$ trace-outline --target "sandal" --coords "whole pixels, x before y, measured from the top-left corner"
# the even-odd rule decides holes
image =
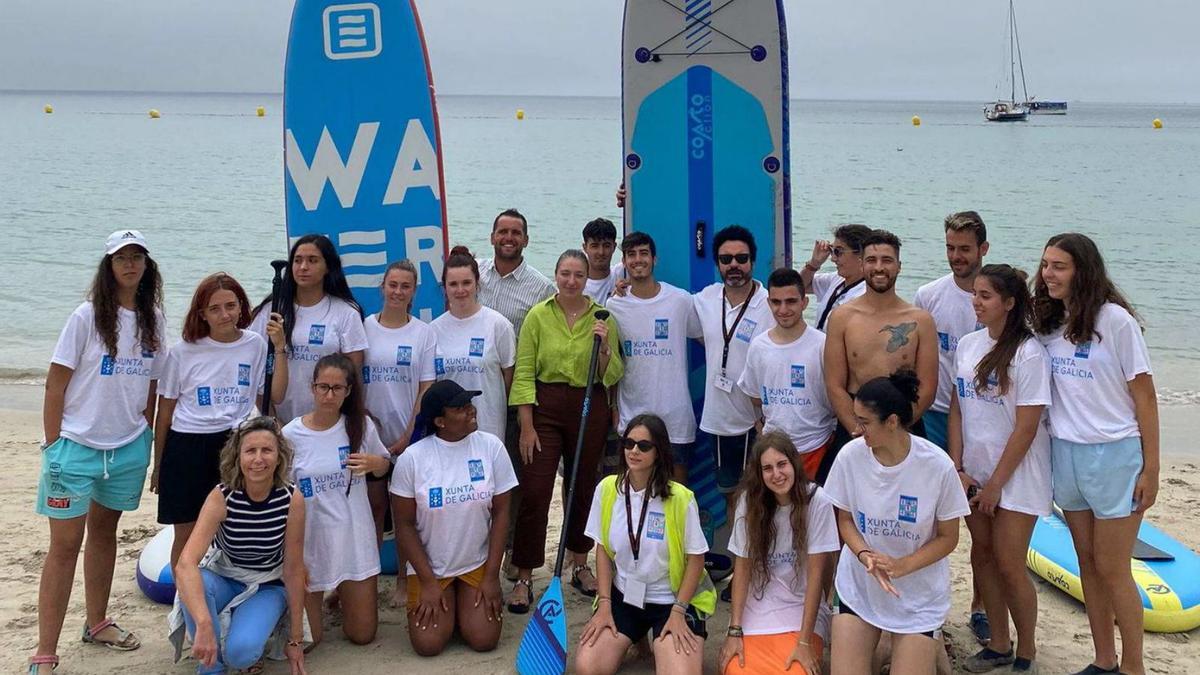
[[[28,675],[37,675],[40,671],[40,665],[51,665],[53,671],[59,664],[59,657],[56,655],[36,655],[29,658],[28,665]]]
[[[570,584],[582,594],[587,597],[595,597],[598,591],[594,588],[590,589],[585,588],[583,581],[579,577],[580,572],[586,572],[591,575],[594,583],[596,581],[595,576],[588,565],[584,564],[582,565],[574,565]]]
[[[258,661],[247,668],[242,670],[236,671],[242,675],[260,675],[264,672],[265,666],[265,659],[261,657]]]
[[[111,618],[107,618],[93,627],[89,627],[85,624],[81,639],[83,643],[102,645],[117,651],[132,651],[138,649],[141,645],[140,640],[132,632],[121,629]],[[110,627],[117,631],[118,637],[116,641],[97,639],[97,635]]]
[[[532,584],[531,579],[519,579],[514,583],[512,594],[516,593],[517,589],[523,586],[527,590],[528,596],[528,600],[523,603],[514,602],[510,600],[507,604],[508,611],[515,614],[524,614],[528,612],[533,599],[532,594]]]

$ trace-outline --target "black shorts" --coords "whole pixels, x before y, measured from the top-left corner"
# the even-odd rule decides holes
[[[857,617],[861,619],[866,623],[866,621],[840,598],[838,600],[838,614],[844,614]],[[934,639],[936,631],[923,631],[925,632],[913,633],[914,634],[919,634]],[[900,634],[908,634],[906,633],[897,633]]]
[[[170,429],[167,434],[159,468],[158,522],[162,524],[190,523],[196,521],[207,496],[220,481],[219,466],[221,450],[229,435],[229,431],[199,434],[180,432]]]
[[[614,584],[612,590],[611,609],[617,631],[636,643],[650,631],[652,639],[657,639],[662,632],[673,608],[674,604],[657,604],[647,603],[640,609],[623,601],[623,596]],[[707,639],[706,623],[698,617],[694,607],[689,607],[685,615],[685,620],[689,628],[702,639]]]

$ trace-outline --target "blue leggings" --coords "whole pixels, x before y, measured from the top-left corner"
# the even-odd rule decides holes
[[[246,588],[244,584],[202,569],[201,571],[209,613],[217,636],[219,652],[217,660],[211,668],[198,664],[196,672],[202,675],[226,672],[226,669],[247,669],[261,658],[266,641],[274,631],[287,606],[287,597],[285,587],[281,585],[261,585],[257,593],[233,609],[227,643],[220,644],[219,613],[232,599]],[[189,635],[194,639],[196,628],[195,622],[185,607],[184,617]]]

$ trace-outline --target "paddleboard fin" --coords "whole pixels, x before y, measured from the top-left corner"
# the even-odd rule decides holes
[[[695,230],[695,249],[697,258],[705,258],[705,243],[706,223],[702,220],[696,221]]]

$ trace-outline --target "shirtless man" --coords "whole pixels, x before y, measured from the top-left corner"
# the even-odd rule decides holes
[[[895,284],[901,268],[899,239],[892,233],[876,229],[863,241],[863,269],[867,286],[865,294],[835,309],[827,324],[827,338],[824,359],[825,381],[829,399],[839,422],[835,437],[818,470],[816,481],[823,485],[838,450],[857,433],[852,400],[860,385],[876,377],[888,375],[900,368],[906,367],[915,370],[920,380],[919,399],[914,408],[913,434],[923,435],[919,419],[935,399],[938,382],[938,339],[932,315],[896,296]]]

